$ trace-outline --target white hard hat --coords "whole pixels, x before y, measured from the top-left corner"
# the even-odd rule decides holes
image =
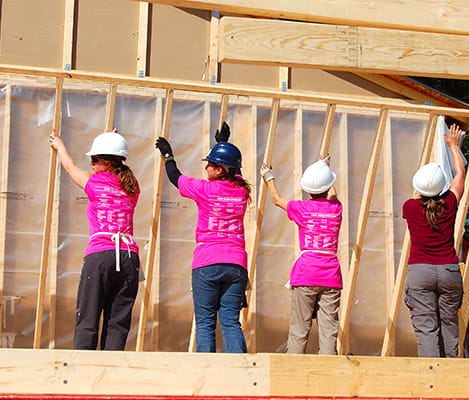
[[[336,179],[336,176],[334,172],[332,172],[328,164],[321,160],[314,163],[307,167],[303,174],[301,181],[301,185],[303,190],[308,193],[314,194],[318,194],[322,193],[326,191],[332,186]]]
[[[87,156],[98,155],[114,155],[118,156],[127,157],[128,155],[128,145],[126,141],[123,136],[116,132],[104,132],[99,135],[94,139],[90,150],[86,154]]]
[[[436,196],[436,195],[440,194],[444,187],[446,182],[445,176],[442,170],[438,164],[434,163],[429,163],[420,168],[413,176],[413,187],[418,193],[428,197]]]

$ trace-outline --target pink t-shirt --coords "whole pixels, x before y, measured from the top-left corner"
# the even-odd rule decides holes
[[[84,190],[88,197],[87,216],[89,220],[89,230],[90,238],[88,246],[85,252],[85,256],[94,253],[102,251],[115,249],[115,242],[113,242],[109,234],[91,236],[98,232],[104,232],[115,233],[120,232],[124,234],[133,235],[133,220],[134,210],[138,201],[139,193],[134,196],[130,196],[122,190],[118,176],[109,172],[99,172],[92,175],[88,180]],[[138,253],[138,247],[135,241],[132,239],[129,246],[131,251]],[[127,244],[121,239],[120,244],[120,250],[127,250]]]
[[[287,217],[298,225],[299,231],[300,250],[320,250],[333,252],[333,254],[310,251],[305,252],[298,258],[293,267],[290,276],[290,285],[295,286],[318,286],[342,288],[342,279],[339,262],[336,254],[338,246],[338,239],[342,218],[342,206],[339,200],[335,199],[320,198],[303,201],[289,201],[287,205]]]
[[[247,205],[247,195],[243,188],[231,182],[222,180],[208,181],[181,175],[177,181],[181,196],[193,199],[198,207],[198,218],[196,230],[196,247],[193,254],[192,269],[219,263],[228,263],[237,264],[247,269],[247,254],[245,250],[244,228],[243,221]]]

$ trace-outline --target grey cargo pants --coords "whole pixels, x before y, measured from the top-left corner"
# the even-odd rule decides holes
[[[409,309],[418,344],[418,357],[458,357],[459,332],[458,325],[458,310],[461,304],[463,291],[460,269],[458,264],[433,265],[429,264],[410,264],[408,270],[405,291],[405,303]]]

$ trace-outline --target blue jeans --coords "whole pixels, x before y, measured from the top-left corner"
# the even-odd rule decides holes
[[[247,271],[239,265],[233,264],[214,264],[192,270],[192,287],[196,328],[196,352],[216,352],[216,346],[215,332],[217,321],[217,311],[219,315],[223,339],[223,349],[225,353],[246,353],[247,349],[245,340],[239,320],[240,312],[244,302],[245,291],[248,279]]]

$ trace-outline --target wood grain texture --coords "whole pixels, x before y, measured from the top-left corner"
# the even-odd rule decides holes
[[[306,67],[333,70],[370,72],[468,79],[467,65],[469,61],[469,36],[449,34],[445,35],[433,33],[357,27],[274,20],[228,17],[222,17],[220,24],[220,38],[219,61],[224,62],[297,67]]]
[[[92,351],[4,349],[0,353],[0,382],[3,393],[30,393],[99,395],[174,396],[249,396],[266,398],[279,396],[309,398],[322,396],[407,398],[412,397],[449,398],[466,397],[469,392],[469,361],[464,359],[384,358],[379,357],[267,354],[218,354],[154,352],[106,352]]]
[[[278,0],[274,1],[264,0],[140,0],[147,2],[199,9],[214,10],[238,14],[316,22],[362,26],[396,28],[410,30],[437,32],[469,33],[467,22],[469,15],[469,10],[465,1],[461,0],[421,0],[382,0],[378,2],[358,0]]]
[[[129,75],[79,71],[75,70],[67,72],[57,69],[0,64],[0,73],[8,77],[12,75],[19,75],[47,77],[60,77],[73,82],[91,82],[108,83],[113,82],[119,85],[141,88],[151,88],[168,89],[201,93],[211,93],[264,98],[274,98],[293,101],[332,104],[365,108],[376,108],[380,109],[384,107],[390,110],[409,112],[428,113],[465,117],[469,116],[469,110],[449,107],[438,107],[427,105],[416,104],[412,101],[398,99],[380,98],[369,96],[325,94],[318,92],[311,92],[291,91],[283,92],[277,89],[268,89],[255,86],[241,85],[226,85],[222,84],[212,85],[198,81],[160,79],[147,77],[139,78]]]

